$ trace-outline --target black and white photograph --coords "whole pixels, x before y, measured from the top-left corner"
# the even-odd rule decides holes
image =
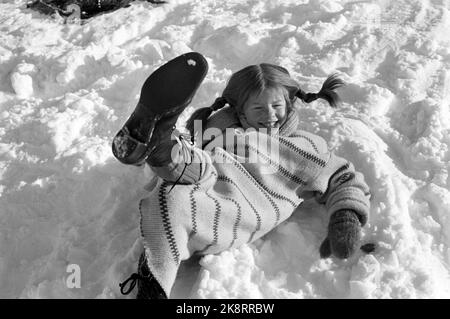
[[[450,299],[450,0],[0,0],[0,299],[178,299],[170,314],[209,317],[221,314],[271,314],[281,310],[275,300],[324,299]],[[200,300],[223,300],[219,308]]]

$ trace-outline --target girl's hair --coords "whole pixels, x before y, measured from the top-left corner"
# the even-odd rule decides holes
[[[194,121],[200,120],[203,129],[209,116],[214,112],[222,108],[227,104],[234,108],[237,113],[241,113],[246,102],[251,95],[258,95],[267,88],[284,88],[284,92],[287,105],[290,109],[298,96],[303,102],[309,103],[319,98],[325,99],[332,107],[336,107],[339,100],[339,96],[334,90],[344,85],[343,81],[337,77],[337,74],[333,74],[328,77],[323,84],[321,90],[317,93],[307,93],[300,89],[298,82],[292,79],[288,71],[283,67],[271,64],[264,63],[257,65],[251,65],[233,74],[230,78],[223,92],[221,97],[217,98],[213,104],[209,107],[201,108],[195,111],[187,121],[186,126],[192,136],[194,136]]]

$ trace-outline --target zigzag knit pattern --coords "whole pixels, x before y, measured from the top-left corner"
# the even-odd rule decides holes
[[[213,241],[204,248],[199,252],[202,253],[206,251],[212,246],[216,245],[218,241],[218,230],[219,222],[221,211],[221,206],[218,200],[206,192],[204,193],[212,200],[213,200],[215,207],[214,217],[213,226]]]
[[[317,147],[313,141],[312,140],[312,139],[306,136],[299,134],[294,134],[289,137],[296,137],[303,138],[309,142],[313,148],[316,153],[317,153],[318,155],[319,151]]]
[[[276,198],[280,198],[281,196],[282,195],[277,195],[274,191],[273,193],[267,190],[267,187],[263,187],[262,184],[255,179],[256,183],[256,184],[261,191],[269,201],[271,204],[276,214],[275,224],[278,224],[280,219],[280,210],[279,208],[271,197],[274,197],[274,192]],[[236,183],[235,183],[230,179],[225,176],[218,176],[218,180],[227,182],[234,185],[236,187],[238,187]],[[257,217],[257,226],[261,225],[260,224],[260,218],[259,214],[256,213]],[[254,231],[256,231],[260,228],[258,228]],[[293,206],[295,207],[295,203]]]
[[[197,209],[197,203],[194,196],[194,193],[198,191],[200,187],[199,184],[195,184],[195,186],[190,192],[190,198],[192,217],[192,229],[191,236],[196,234],[197,232],[197,223],[196,219]]]
[[[167,182],[163,182],[159,190],[159,201],[160,211],[162,218],[164,228],[165,232],[166,238],[169,244],[171,252],[173,256],[175,263],[179,264],[180,255],[177,246],[176,240],[173,233],[171,224],[170,219],[166,196],[167,190]]]
[[[256,209],[252,203],[253,202],[249,201],[245,196],[244,198],[245,200],[250,207],[254,214],[256,218],[256,224],[254,228],[254,229],[250,235],[248,242],[252,242],[253,239],[257,231],[258,232],[261,228],[261,215]],[[242,194],[244,193],[237,183],[234,182],[230,179],[224,176],[220,176],[218,179],[226,182],[229,183],[235,187]]]

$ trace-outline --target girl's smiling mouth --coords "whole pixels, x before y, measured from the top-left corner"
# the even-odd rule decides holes
[[[260,125],[267,128],[274,128],[278,126],[278,121],[268,121],[266,122],[259,122]]]

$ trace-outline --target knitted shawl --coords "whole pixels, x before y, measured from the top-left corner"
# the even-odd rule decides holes
[[[204,163],[206,172],[200,181],[194,184],[177,185],[169,192],[173,184],[158,177],[147,197],[141,200],[139,207],[141,215],[141,231],[149,268],[169,297],[181,261],[185,260],[194,254],[214,254],[256,240],[287,219],[304,199],[313,197],[320,203],[325,204],[329,215],[340,209],[353,209],[358,214],[363,225],[366,221],[369,211],[369,190],[361,173],[355,171],[351,163],[329,152],[326,142],[320,136],[298,129],[297,111],[289,111],[287,120],[281,128],[278,135],[269,135],[255,131],[249,132],[239,129],[239,121],[229,107],[216,112],[209,120],[206,127],[216,127],[222,130],[228,127],[235,127],[235,136],[231,139],[218,136],[211,141],[203,144],[210,150],[209,162]],[[262,146],[273,145],[278,151]],[[234,150],[246,150],[241,153]]]

